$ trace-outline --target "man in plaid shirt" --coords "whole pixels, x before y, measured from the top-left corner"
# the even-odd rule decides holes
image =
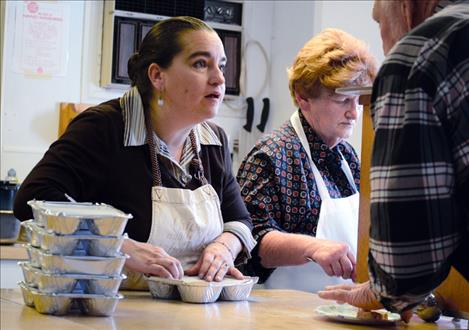
[[[430,0],[426,1],[401,0],[397,1],[375,0],[372,17],[379,23],[384,51],[387,56],[374,83],[371,110],[376,135],[373,149],[371,173],[371,220],[369,265],[370,281],[356,286],[336,286],[320,293],[321,297],[345,302],[367,309],[386,308],[391,311],[400,313],[407,322],[411,315],[410,311],[446,278],[452,265],[465,279],[469,278],[469,1]]]

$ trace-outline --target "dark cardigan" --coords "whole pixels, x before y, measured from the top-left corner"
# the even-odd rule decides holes
[[[22,184],[17,194],[14,205],[14,215],[21,220],[32,219],[32,212],[26,201],[33,200],[65,201],[65,193],[82,202],[99,202],[109,204],[125,212],[133,214],[133,219],[129,220],[126,230],[130,238],[143,242],[148,240],[151,227],[152,215],[151,190],[152,184],[150,155],[148,145],[127,147],[123,145],[124,123],[119,101],[115,99],[86,110],[73,120],[62,137],[52,144],[42,159],[33,169]],[[230,154],[226,136],[222,129],[213,124],[209,124],[222,142],[222,146],[208,145],[201,145],[200,156],[208,182],[213,186],[219,197],[224,222],[231,221],[240,221],[252,229],[250,217],[240,196],[239,187],[232,174]],[[159,162],[162,174],[162,186],[183,188],[164,166],[163,162]],[[194,178],[185,188],[196,189],[201,184]]]

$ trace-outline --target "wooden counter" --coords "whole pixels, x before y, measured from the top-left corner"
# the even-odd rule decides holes
[[[68,330],[73,329],[98,329],[102,330],[127,329],[179,329],[183,330],[190,329],[290,329],[373,329],[369,327],[330,322],[314,314],[314,309],[318,306],[332,303],[321,299],[314,294],[288,290],[254,290],[248,302],[222,302],[210,304],[192,304],[175,301],[156,300],[151,298],[148,292],[123,292],[125,298],[120,301],[115,312],[112,317],[52,316],[39,314],[32,308],[25,306],[19,289],[0,289],[1,328],[10,330],[23,329],[31,330],[54,329]],[[398,327],[406,330],[455,329],[465,329],[468,325],[466,320],[454,324],[450,318],[445,317],[436,324],[425,324],[416,317],[407,327],[403,326]]]
[[[0,245],[0,259],[3,260],[28,260],[28,255],[26,249],[23,245],[23,244],[18,243],[20,244],[6,245]]]
[[[18,261],[28,260],[28,256],[27,252],[25,248],[22,244],[16,244],[12,245],[0,245],[0,288],[13,288],[17,287],[17,283],[23,279],[23,274],[21,268],[17,265]],[[0,324],[0,328],[3,330],[3,326],[2,328]]]

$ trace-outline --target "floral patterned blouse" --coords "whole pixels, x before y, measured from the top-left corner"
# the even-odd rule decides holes
[[[237,175],[237,179],[240,185],[243,199],[252,217],[254,238],[259,242],[266,233],[273,230],[310,235],[315,237],[321,206],[321,200],[307,154],[289,121],[286,121],[281,127],[259,141],[257,143],[243,161]],[[360,170],[359,160],[355,151],[351,145],[344,141],[330,149],[313,130],[299,110],[300,119],[308,141],[312,157],[325,183],[331,198],[338,198],[350,196],[359,190]],[[259,243],[253,252],[253,260],[254,268],[245,271],[251,273],[255,273],[263,282],[274,269],[267,270],[260,266],[257,254]],[[341,167],[342,156],[348,163],[354,178],[355,187],[352,187]]]

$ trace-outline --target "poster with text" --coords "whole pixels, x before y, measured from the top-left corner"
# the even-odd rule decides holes
[[[13,71],[27,75],[48,77],[61,76],[65,76],[67,72],[68,58],[69,56],[68,51],[70,16],[70,7],[66,2],[48,1],[22,1],[17,3],[15,16],[16,20],[14,46],[14,62]]]

